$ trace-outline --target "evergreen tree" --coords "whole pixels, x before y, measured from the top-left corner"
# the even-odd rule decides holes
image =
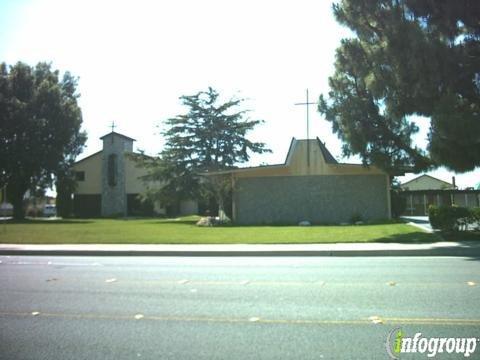
[[[418,171],[441,165],[460,172],[472,170],[480,164],[480,2],[475,0],[344,0],[333,6],[334,13],[338,22],[350,28],[355,37],[343,39],[336,53],[335,74],[329,78],[330,91],[327,97],[321,96],[319,110],[332,123],[334,132],[344,141],[344,155],[359,154],[365,163],[374,164],[392,172],[407,165]],[[411,121],[411,115],[419,115],[430,119],[429,143],[426,150],[413,146],[411,138],[418,130],[418,125]]]
[[[238,164],[248,161],[251,153],[260,153],[269,152],[264,143],[249,141],[246,136],[254,127],[262,123],[262,120],[252,120],[246,117],[248,110],[237,110],[244,99],[234,99],[224,102],[220,102],[218,92],[211,88],[193,95],[180,97],[182,104],[188,108],[188,112],[166,120],[165,125],[166,129],[163,133],[166,140],[165,148],[156,159],[144,156],[137,157],[142,166],[146,166],[149,171],[144,180],[151,181],[157,181],[160,186],[148,190],[146,196],[151,199],[158,199],[165,205],[174,206],[184,199],[197,199],[203,196],[214,195],[221,208],[227,192],[224,188],[220,189],[220,184],[225,184],[217,179],[210,182],[207,177],[199,177],[199,174],[234,168]]]

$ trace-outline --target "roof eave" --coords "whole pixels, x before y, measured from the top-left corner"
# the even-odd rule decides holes
[[[132,141],[136,141],[136,139],[134,139],[125,135],[124,135],[113,131],[105,135],[99,138],[102,140],[106,137],[108,136],[115,135],[119,136]]]
[[[268,169],[275,168],[275,169],[287,167],[285,164],[274,164],[272,165],[260,166],[243,168],[239,168],[227,170],[223,170],[210,172],[204,172],[198,173],[198,175],[205,176],[221,175],[230,174],[241,173],[255,171],[266,169]]]

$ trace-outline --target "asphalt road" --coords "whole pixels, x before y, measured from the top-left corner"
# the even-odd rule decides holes
[[[480,261],[467,258],[431,257],[347,257],[243,258],[55,257],[4,257],[0,258],[0,359],[265,359],[389,359],[385,344],[389,332],[398,327],[409,337],[420,331],[424,337],[457,337],[480,338]],[[401,354],[400,358],[428,359],[427,354]],[[466,358],[461,354],[448,354],[444,352],[436,358]],[[480,358],[480,341],[477,347],[468,359]]]

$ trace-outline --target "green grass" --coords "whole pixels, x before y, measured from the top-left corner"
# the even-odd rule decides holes
[[[417,228],[404,224],[392,224],[345,226],[313,226],[309,227],[289,226],[236,226],[203,228],[195,226],[197,216],[177,219],[138,219],[134,220],[114,219],[66,220],[55,221],[41,220],[27,220],[23,222],[8,222],[4,224],[0,223],[0,243],[27,244],[89,244],[93,243],[112,244],[206,244],[254,243],[268,244],[273,243],[312,243],[387,242],[432,242],[442,240],[436,235],[426,233]]]

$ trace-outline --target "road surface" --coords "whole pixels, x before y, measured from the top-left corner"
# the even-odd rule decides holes
[[[224,258],[206,257],[33,257],[1,256],[0,261],[0,359],[272,359],[389,359],[385,343],[390,331],[399,327],[409,337],[420,331],[424,337],[480,337],[480,261],[469,258],[441,257],[293,257],[228,257]],[[400,358],[427,358],[427,354],[411,356],[402,353]],[[444,354],[437,358],[466,358],[462,355]],[[480,358],[480,344],[470,358]]]

